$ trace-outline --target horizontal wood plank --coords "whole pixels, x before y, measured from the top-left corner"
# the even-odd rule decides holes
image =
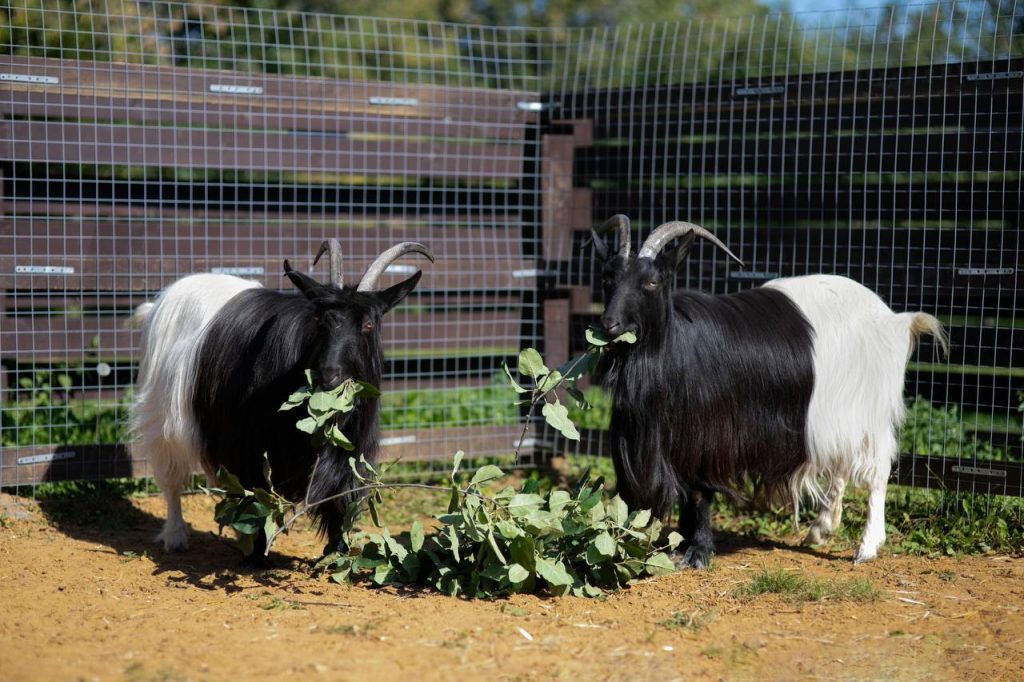
[[[323,239],[336,238],[341,242],[345,261],[372,258],[399,241],[416,241],[427,245],[439,260],[461,259],[493,253],[494,257],[515,258],[522,255],[522,223],[516,215],[406,216],[296,213],[285,215],[281,213],[168,209],[122,210],[130,207],[20,202],[8,202],[6,215],[0,215],[0,253],[31,259],[46,258],[53,254],[71,254],[85,258],[112,257],[135,258],[216,258],[287,257],[300,269],[307,268]],[[362,273],[349,267],[350,278]],[[410,256],[407,262],[414,263],[418,258]]]
[[[846,175],[855,183],[859,176],[954,171],[961,174],[972,172],[1015,172],[1021,169],[1024,132],[1020,129],[981,130],[972,128],[924,130],[912,133],[888,131],[855,135],[757,136],[746,138],[730,138],[701,142],[662,141],[656,138],[640,144],[584,149],[577,152],[576,181],[583,184],[602,179],[616,180],[626,168],[635,177],[673,177],[693,175],[755,175],[781,177]]]
[[[78,256],[41,254],[31,257],[0,255],[0,289],[25,289],[111,291],[156,291],[170,284],[183,275],[225,268],[240,269],[244,276],[275,288],[283,288],[285,284],[281,259],[260,257],[200,258],[166,258],[144,257],[132,262],[111,258],[85,258]],[[409,258],[382,275],[382,286],[393,284],[420,269],[425,273],[416,291],[486,290],[491,291],[526,291],[535,289],[537,265],[534,260],[485,258],[438,261],[434,263],[418,262]],[[346,266],[353,272],[364,273],[371,261],[370,257],[346,259]],[[68,274],[40,274],[23,268],[59,267],[72,269]]]
[[[153,475],[148,460],[136,455],[123,445],[41,445],[35,446],[0,448],[0,488],[68,480],[100,480],[114,478],[138,478]],[[503,426],[455,427],[432,429],[386,430],[382,432],[382,445],[378,456],[386,460],[450,462],[456,450],[463,450],[468,457],[507,455],[514,451],[521,427]]]
[[[173,128],[52,121],[6,121],[0,124],[0,159],[19,162],[245,170],[256,171],[323,173],[399,177],[480,178],[518,178],[522,175],[523,145],[490,143],[476,145],[461,141],[437,141],[354,139],[340,135],[198,128]]]
[[[514,125],[522,125],[537,120],[537,114],[519,107],[518,102],[536,100],[535,94],[520,91],[369,81],[348,81],[310,76],[281,76],[272,74],[91,61],[2,55],[0,65],[5,72],[57,79],[57,84],[25,83],[8,80],[0,83],[0,103],[17,93],[106,100],[113,106],[123,105],[123,116],[129,120],[134,116],[167,116],[156,120],[175,123],[176,110],[215,108],[238,111],[241,125],[254,111],[313,120],[339,118],[343,121],[357,115],[376,117],[389,116],[438,120],[451,119]],[[47,112],[51,116],[66,115],[58,111]]]
[[[20,362],[68,361],[87,357],[114,358],[134,356],[140,342],[140,331],[129,327],[127,316],[86,316],[82,317],[30,316],[0,316],[0,360],[16,359]],[[480,312],[426,313],[401,307],[389,315],[380,329],[385,353],[413,352],[428,356],[433,352],[502,346],[517,348],[521,333],[522,314],[518,309]]]

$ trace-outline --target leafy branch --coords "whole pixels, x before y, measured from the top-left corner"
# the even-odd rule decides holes
[[[532,379],[532,385],[525,385],[516,379],[506,363],[502,362],[502,367],[514,391],[525,397],[515,404],[528,407],[523,429],[516,447],[516,457],[517,461],[537,404],[542,404],[541,413],[548,424],[570,440],[579,441],[580,434],[569,416],[567,407],[560,401],[557,391],[562,388],[576,403],[579,408],[586,410],[589,406],[582,391],[576,387],[576,381],[592,372],[601,354],[607,350],[610,344],[619,342],[632,344],[637,341],[634,332],[627,332],[615,338],[609,338],[598,327],[589,327],[586,332],[588,347],[585,352],[554,370],[548,368],[537,351],[531,347],[521,351],[518,358],[518,375]]]
[[[557,595],[596,596],[642,577],[669,573],[676,569],[666,552],[676,549],[683,538],[672,532],[662,544],[662,524],[647,510],[630,511],[620,497],[607,498],[603,479],[584,479],[573,491],[553,490],[542,493],[538,480],[489,492],[506,475],[497,465],[483,465],[470,476],[460,473],[463,452],[456,453],[447,485],[383,482],[389,464],[376,468],[361,456],[348,461],[360,485],[328,498],[311,501],[308,494],[301,504],[293,504],[274,491],[269,463],[264,455],[264,473],[269,489],[246,490],[234,476],[221,468],[214,491],[225,496],[214,511],[218,522],[241,533],[244,549],[251,553],[253,536],[261,531],[266,534],[268,553],[277,537],[319,504],[366,493],[364,501],[350,504],[343,530],[347,553],[335,552],[321,558],[316,567],[338,581],[368,581],[376,585],[427,585],[452,596],[490,597],[517,592],[547,591]],[[561,387],[582,407],[586,402],[573,383],[592,368],[600,353],[612,342],[636,342],[632,334],[609,340],[591,329],[588,333],[589,351],[553,371],[547,368],[537,352],[529,348],[520,355],[519,373],[533,379],[533,386],[523,386],[505,369],[513,386],[531,412],[542,402],[545,419],[569,437],[576,432],[557,396],[547,397]],[[377,395],[376,389],[360,382],[349,382],[329,391],[316,390],[307,374],[307,386],[291,395],[282,410],[306,407],[308,415],[296,425],[320,443],[351,444],[337,428],[337,416],[352,409],[359,394]],[[384,489],[412,488],[448,492],[447,512],[435,516],[438,529],[428,536],[419,520],[413,523],[407,545],[400,542],[381,524],[378,510]],[[357,533],[352,529],[364,505],[378,531]],[[312,482],[319,466],[319,458],[310,473]]]

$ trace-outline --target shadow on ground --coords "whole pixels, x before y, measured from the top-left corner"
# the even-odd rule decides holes
[[[251,568],[243,565],[241,553],[229,536],[219,537],[211,533],[192,530],[189,551],[180,553],[167,552],[155,540],[164,519],[141,509],[123,492],[108,486],[96,485],[79,495],[38,501],[39,510],[51,526],[68,537],[97,546],[92,551],[111,552],[129,559],[145,555],[155,563],[154,575],[166,574],[168,582],[184,582],[204,589],[221,590],[229,593],[243,589],[239,584],[241,578],[268,586],[276,585],[293,570],[303,569],[306,562],[271,552],[269,567]]]

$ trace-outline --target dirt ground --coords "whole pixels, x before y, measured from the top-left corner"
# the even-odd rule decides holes
[[[88,506],[17,503],[0,518],[0,678],[7,680],[206,680],[323,679],[327,680],[568,679],[591,680],[760,679],[1024,680],[1024,559],[999,556],[931,559],[883,555],[871,565],[853,566],[850,552],[810,551],[790,545],[723,543],[711,570],[683,572],[641,583],[601,600],[521,596],[490,602],[470,602],[427,593],[339,585],[309,577],[304,567],[321,545],[311,532],[292,533],[276,546],[275,569],[245,572],[230,542],[213,536],[212,500],[201,495],[186,499],[186,517],[197,531],[189,554],[167,555],[152,542],[164,515],[160,498],[116,499]],[[866,577],[880,593],[874,601],[799,601],[779,595],[738,596],[735,590],[759,570],[779,568],[838,583]]]

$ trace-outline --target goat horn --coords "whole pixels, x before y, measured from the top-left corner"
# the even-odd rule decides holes
[[[655,258],[670,241],[691,231],[697,236],[712,242],[721,249],[740,266],[744,266],[743,261],[733,254],[726,245],[706,229],[691,223],[680,221],[673,221],[661,225],[652,232],[643,244],[638,254],[638,258]]]
[[[610,218],[595,230],[596,235],[602,235],[615,228],[618,237],[619,245],[618,255],[624,259],[628,259],[631,249],[631,227],[629,218],[623,214],[616,214]]]
[[[331,284],[339,289],[343,287],[343,268],[342,253],[340,242],[336,239],[332,238],[322,242],[316,255],[313,262],[314,267],[325,252],[329,253],[329,262],[330,280]]]
[[[420,253],[433,263],[435,260],[433,255],[427,247],[419,243],[413,242],[402,242],[388,249],[379,255],[369,267],[358,284],[357,290],[362,292],[374,290],[377,281],[391,263],[405,255],[413,252]]]

